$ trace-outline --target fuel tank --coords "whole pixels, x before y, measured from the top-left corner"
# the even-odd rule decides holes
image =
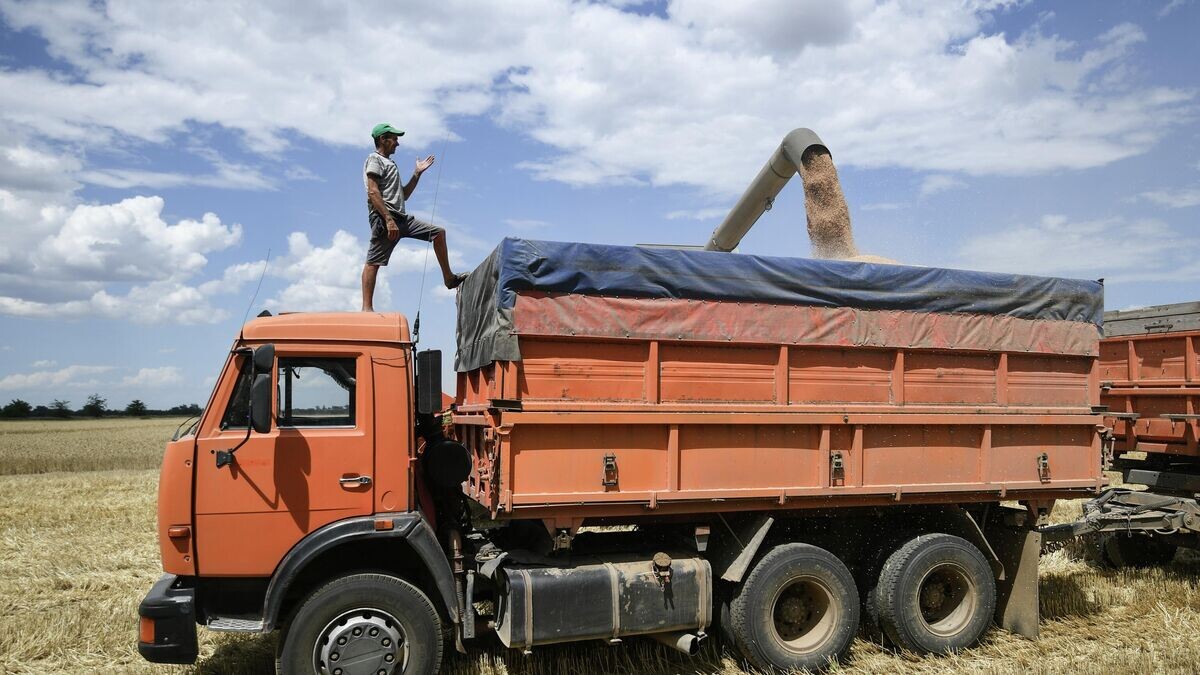
[[[693,557],[674,558],[661,552],[652,559],[590,560],[584,564],[561,567],[510,564],[503,569],[497,612],[497,633],[505,646],[519,648],[570,641],[675,632],[703,633],[710,624],[712,615],[712,592],[711,569],[707,560]]]

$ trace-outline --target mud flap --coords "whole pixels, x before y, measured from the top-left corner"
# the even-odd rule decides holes
[[[721,515],[722,527],[715,530],[713,540],[709,545],[709,555],[715,575],[726,582],[739,583],[749,568],[774,522],[774,517],[763,514],[756,517],[739,520],[735,520],[732,524]]]
[[[1039,605],[1038,568],[1042,539],[1041,533],[1027,528],[1003,526],[995,526],[988,529],[988,539],[1005,570],[1004,578],[997,581],[997,595],[995,622],[1003,628],[1031,639],[1037,639],[1039,635]]]

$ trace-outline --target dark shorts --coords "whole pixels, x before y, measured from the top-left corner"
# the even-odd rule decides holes
[[[439,234],[443,233],[444,229],[407,214],[391,213],[400,232],[400,236],[395,240],[390,240],[388,236],[386,222],[373,208],[369,214],[371,233],[370,243],[365,264],[372,265],[386,266],[395,247],[401,238],[411,238],[426,241],[430,241]]]

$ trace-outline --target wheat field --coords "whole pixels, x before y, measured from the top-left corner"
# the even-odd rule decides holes
[[[160,573],[154,530],[157,465],[164,443],[181,419],[0,423],[0,673],[259,673],[272,671],[274,638],[200,632],[201,656],[195,667],[154,666],[140,659],[135,646],[137,604]],[[1035,642],[994,629],[980,646],[958,655],[921,657],[892,653],[869,641],[857,640],[847,663],[834,667],[839,673],[1025,673],[1200,672],[1200,557],[1186,552],[1165,569],[1114,571],[1091,568],[1069,548],[1043,557],[1041,579],[1042,638]],[[634,639],[618,647],[587,643],[536,649],[529,657],[486,640],[468,656],[451,655],[443,672],[466,674],[743,673],[736,657],[711,638],[698,657],[688,658],[651,641]],[[1078,512],[1078,504],[1061,504],[1054,516],[1063,521]]]

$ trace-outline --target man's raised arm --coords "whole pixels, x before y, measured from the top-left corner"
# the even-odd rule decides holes
[[[414,171],[409,181],[403,187],[403,192],[405,200],[409,198],[416,187],[420,177],[423,172],[433,165],[435,158],[433,155],[429,155],[423,160],[419,159],[416,161]]]

